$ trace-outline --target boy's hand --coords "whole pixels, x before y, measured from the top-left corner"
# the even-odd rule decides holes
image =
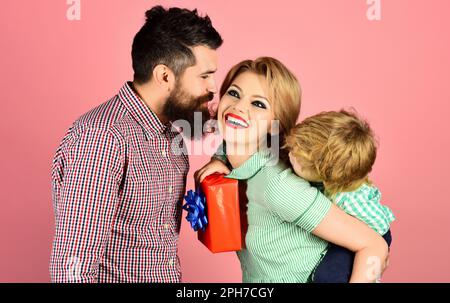
[[[229,174],[230,172],[229,168],[221,161],[216,159],[212,159],[212,160],[200,169],[198,170],[194,173],[194,177],[196,184],[200,184],[203,180],[206,177],[214,173]]]

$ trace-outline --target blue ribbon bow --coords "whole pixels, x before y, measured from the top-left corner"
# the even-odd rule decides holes
[[[200,230],[204,231],[208,222],[205,212],[206,200],[205,196],[202,191],[199,189],[195,191],[189,190],[187,194],[184,198],[186,200],[186,204],[181,207],[189,213],[186,218],[190,223],[192,228],[196,231]]]

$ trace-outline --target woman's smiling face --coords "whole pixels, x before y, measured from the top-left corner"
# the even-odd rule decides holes
[[[266,139],[270,129],[274,116],[272,106],[268,99],[268,93],[266,79],[262,76],[249,71],[245,71],[238,75],[232,82],[221,99],[218,108],[218,122],[219,128],[227,144],[242,145],[248,146],[253,149],[259,147]]]

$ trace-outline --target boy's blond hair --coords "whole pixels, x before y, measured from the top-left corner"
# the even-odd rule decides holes
[[[304,121],[292,128],[286,139],[285,147],[306,167],[312,169],[324,183],[327,194],[333,195],[338,192],[354,190],[365,182],[369,183],[368,177],[376,158],[377,144],[372,131],[368,123],[349,111],[342,110],[338,112],[334,111],[320,113],[305,119]]]

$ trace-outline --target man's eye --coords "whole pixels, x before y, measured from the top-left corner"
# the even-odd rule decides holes
[[[227,94],[236,98],[239,98],[239,93],[235,90],[229,90],[227,93]]]
[[[253,101],[252,104],[260,108],[265,109],[268,107],[262,102],[260,101]]]
[[[209,77],[209,75],[202,75],[201,77],[204,79],[208,79]]]

